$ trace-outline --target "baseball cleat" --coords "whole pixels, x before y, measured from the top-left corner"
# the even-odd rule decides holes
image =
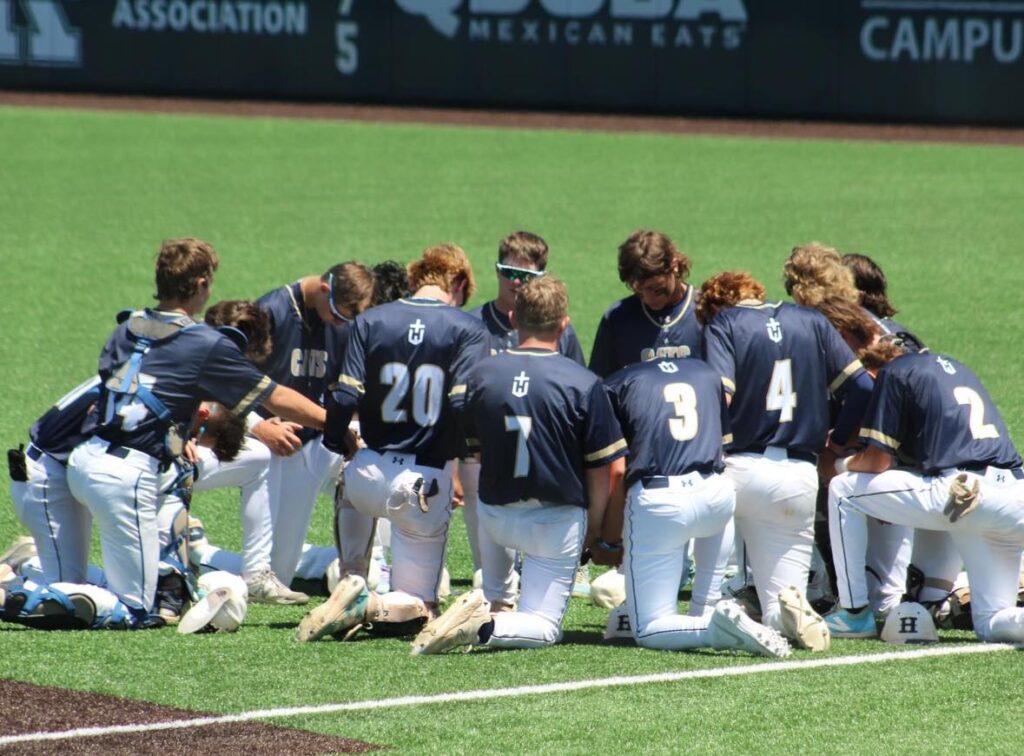
[[[292,590],[283,584],[272,570],[268,568],[261,571],[246,581],[249,601],[255,603],[279,605],[303,605],[309,602],[309,596],[304,593]]]
[[[783,628],[783,635],[790,639],[800,648],[816,652],[829,650],[831,636],[828,627],[821,616],[815,611],[801,591],[795,587],[791,586],[780,591],[778,597]]]
[[[590,599],[591,595],[591,591],[589,565],[581,565],[577,570],[571,593],[572,597]]]
[[[735,601],[725,600],[718,603],[712,615],[709,627],[711,631],[712,647],[721,650],[743,650],[754,654],[771,657],[786,657],[792,654],[789,644],[783,636],[773,629],[751,620]]]
[[[873,612],[869,607],[864,607],[859,611],[853,612],[842,607],[824,616],[824,620],[832,636],[840,638],[875,638],[878,634]]]
[[[327,600],[308,614],[301,622],[296,633],[296,641],[301,642],[309,642],[317,640],[328,634],[338,634],[362,624],[365,618],[369,594],[364,578],[357,575],[349,575],[340,581],[335,589]]]
[[[443,614],[426,625],[412,643],[412,655],[436,654],[461,646],[470,647],[479,642],[478,635],[481,626],[490,621],[490,605],[480,590],[474,590],[463,595]]]
[[[5,564],[9,566],[16,572],[22,563],[37,555],[37,550],[34,540],[31,536],[22,536],[15,539],[5,551],[0,556],[0,564]]]

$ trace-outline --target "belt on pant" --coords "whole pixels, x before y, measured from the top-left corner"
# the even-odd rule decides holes
[[[939,471],[939,476],[954,474],[961,472],[968,472],[981,475],[985,475],[990,470],[999,470],[1004,471],[1017,480],[1024,480],[1024,471],[1021,467],[1009,468],[1002,468],[990,465],[981,465],[966,464],[955,467],[947,468]]]
[[[648,490],[666,488],[670,487],[672,477],[681,477],[695,473],[699,473],[703,479],[707,479],[713,475],[715,471],[704,468],[693,468],[677,476],[649,476],[641,478],[640,482],[644,489]]]
[[[447,462],[448,461],[420,455],[415,455],[415,462],[416,466],[426,467],[441,470],[445,469]]]
[[[785,449],[786,454],[788,459],[809,462],[813,464],[817,464],[817,455],[805,451],[793,449]],[[746,453],[755,454],[764,454],[769,447],[765,446],[752,446],[744,449],[730,452],[732,454],[742,454]]]
[[[32,443],[29,443],[28,447],[27,447],[25,452],[25,456],[34,461],[37,461],[46,453]]]

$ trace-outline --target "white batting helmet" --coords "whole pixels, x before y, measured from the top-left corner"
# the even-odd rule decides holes
[[[197,582],[201,593],[206,594],[182,618],[178,625],[178,632],[184,634],[194,633],[203,630],[223,632],[232,632],[237,630],[245,619],[247,608],[247,586],[239,576],[223,571],[212,571],[201,576]]]

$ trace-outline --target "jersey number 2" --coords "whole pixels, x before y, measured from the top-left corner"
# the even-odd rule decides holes
[[[959,386],[954,389],[954,396],[959,405],[969,405],[969,426],[972,437],[977,440],[999,438],[999,433],[995,425],[984,422],[985,404],[981,396],[974,390],[965,386]]]
[[[437,365],[425,364],[416,368],[411,381],[407,365],[393,361],[382,366],[380,373],[380,383],[393,386],[382,403],[381,416],[383,421],[389,423],[403,423],[408,421],[407,410],[399,406],[412,388],[412,416],[416,424],[422,427],[430,427],[436,424],[440,416],[442,408],[442,397],[445,381],[444,371]]]

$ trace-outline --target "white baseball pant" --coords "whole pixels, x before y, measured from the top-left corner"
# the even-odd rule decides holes
[[[734,483],[736,494],[735,524],[739,537],[743,539],[747,563],[751,568],[762,610],[762,623],[779,631],[783,630],[778,599],[779,591],[791,585],[806,593],[813,548],[813,528],[818,480],[816,466],[811,462],[789,458],[785,449],[768,447],[763,454],[734,454],[726,457],[726,476]]]
[[[638,481],[631,486],[627,495],[623,537],[627,603],[630,622],[636,643],[647,648],[679,650],[711,645],[708,629],[711,611],[721,595],[720,587],[733,542],[732,518],[735,506],[735,489],[725,476],[714,474],[707,477],[695,472],[680,476],[659,477],[648,481],[647,486]],[[677,611],[678,591],[685,564],[685,546],[693,538],[697,569],[689,617],[681,615]]]
[[[242,553],[240,557],[232,552],[211,548],[209,554],[202,555],[202,567],[211,570],[223,570],[238,574],[247,579],[270,567],[273,538],[273,522],[271,513],[269,489],[269,470],[272,456],[268,447],[254,438],[246,438],[243,446],[234,460],[222,463],[209,448],[199,446],[198,474],[193,489],[195,493],[228,487],[239,487],[241,492],[240,502],[242,533]]]
[[[38,551],[43,583],[67,582],[86,583],[92,524],[92,516],[88,509],[73,496],[68,486],[66,466],[30,445],[26,457],[28,480],[24,482],[12,481],[10,490],[17,516],[32,534]]]
[[[586,533],[586,510],[578,506],[543,503],[536,499],[504,505],[489,505],[480,500],[478,508],[484,593],[488,600],[512,603],[508,580],[511,564],[508,556],[518,550],[524,555],[517,612],[500,612],[494,618],[494,630],[488,642],[489,646],[511,648],[535,648],[554,644],[562,638],[562,623],[568,604]]]
[[[472,558],[474,571],[482,568],[479,540],[479,519],[478,515],[480,462],[472,458],[459,460],[458,472],[463,490],[463,516]]]
[[[160,555],[160,536],[157,513],[162,498],[159,494],[161,477],[159,460],[140,451],[112,446],[100,438],[92,438],[75,448],[69,459],[67,480],[72,495],[88,507],[97,525],[101,543],[107,586],[125,605],[135,612],[151,612],[154,605]]]
[[[285,457],[273,454],[270,463],[268,478],[273,529],[273,540],[271,552],[271,567],[280,580],[287,586],[295,576],[303,553],[303,547],[318,496],[321,491],[332,491],[342,467],[343,458],[323,446],[317,436],[306,443],[295,454]]]
[[[359,450],[345,468],[342,506],[347,508],[349,504],[358,512],[371,518],[388,519],[391,524],[391,547],[393,560],[390,581],[392,592],[407,594],[428,604],[436,604],[438,587],[444,563],[451,509],[452,474],[453,462],[448,461],[443,469],[416,463],[416,455],[402,452],[379,452],[365,448]],[[414,485],[421,479],[424,494],[436,488],[436,493],[428,499],[428,512],[421,511]]]
[[[841,604],[848,608],[862,605],[867,592],[862,561],[866,542],[863,515],[916,528],[949,532],[962,557],[970,580],[972,617],[976,633],[981,640],[1003,642],[1024,642],[1024,610],[1016,607],[1022,548],[1024,544],[1024,481],[1013,476],[1010,471],[990,467],[979,473],[969,473],[969,484],[976,480],[981,481],[981,497],[978,508],[953,524],[944,513],[948,498],[950,484],[959,471],[953,470],[937,476],[924,476],[911,471],[896,469],[877,474],[845,473],[834,478],[830,487],[829,502],[833,547]]]

